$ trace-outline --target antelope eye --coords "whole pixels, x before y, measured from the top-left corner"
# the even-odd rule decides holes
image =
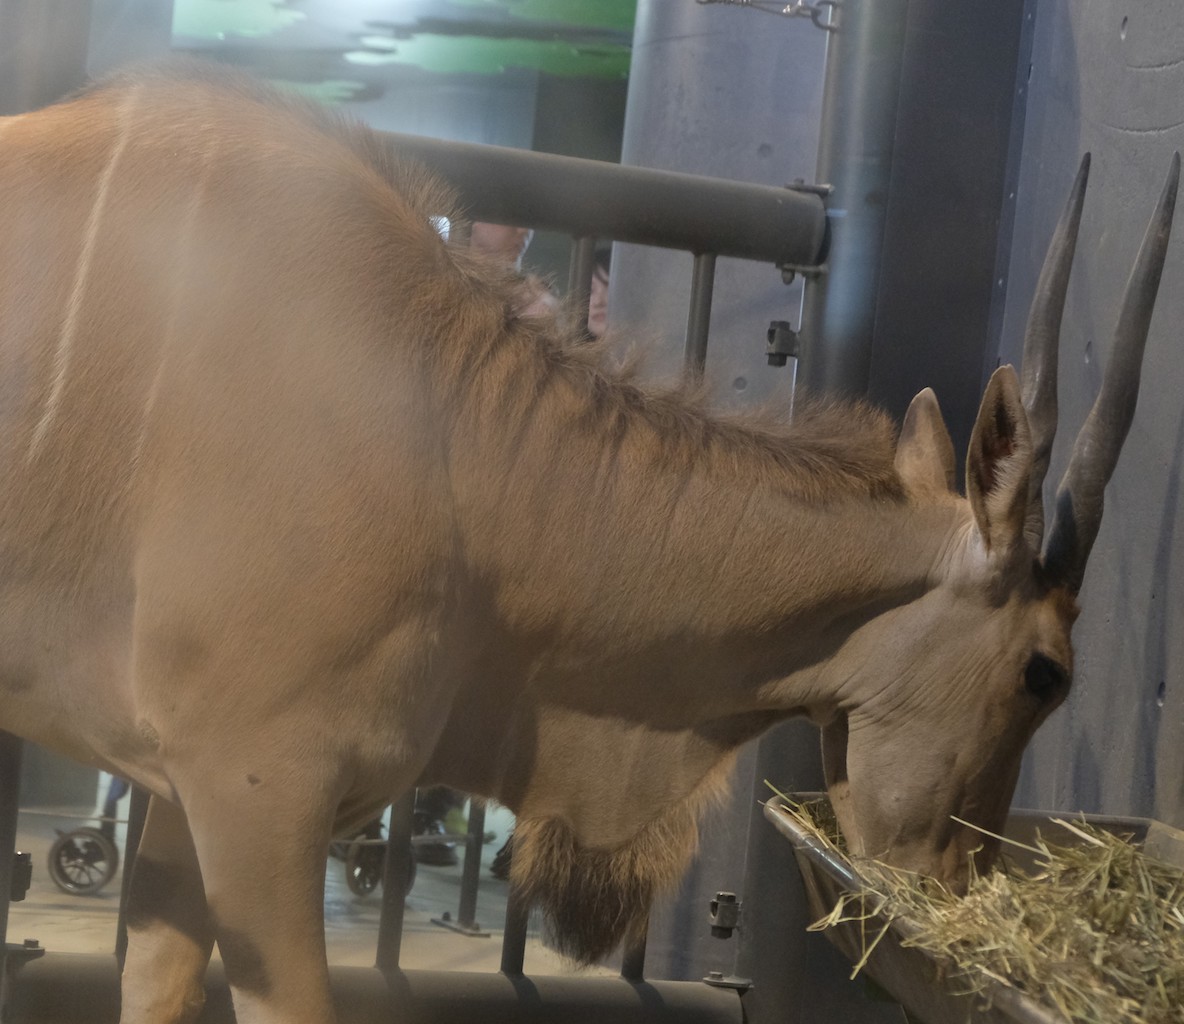
[[[1063,666],[1043,654],[1034,654],[1025,668],[1025,684],[1027,691],[1041,701],[1047,701],[1067,686],[1069,681],[1068,673]]]

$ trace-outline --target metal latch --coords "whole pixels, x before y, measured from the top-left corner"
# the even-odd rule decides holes
[[[766,354],[769,365],[778,367],[785,366],[789,357],[797,358],[799,354],[799,335],[787,321],[772,321],[767,332],[767,341]]]
[[[832,9],[838,7],[838,0],[817,0],[813,3],[797,0],[790,2],[783,0],[696,0],[701,4],[718,3],[749,8],[790,17],[809,17],[815,27],[828,32],[837,31],[836,26],[822,19],[831,13]]]
[[[715,898],[710,901],[710,909],[709,918],[712,936],[721,939],[730,938],[733,931],[739,927],[742,905],[733,892],[717,892]]]

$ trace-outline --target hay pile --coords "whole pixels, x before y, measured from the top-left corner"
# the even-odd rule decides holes
[[[1019,871],[1004,853],[1000,867],[985,876],[973,876],[967,896],[958,898],[938,883],[875,861],[858,860],[851,865],[866,885],[865,891],[844,896],[828,916],[811,927],[816,931],[854,920],[864,924],[865,954],[854,970],[860,970],[876,944],[894,922],[905,944],[927,950],[948,972],[954,990],[988,994],[993,982],[1011,985],[1069,1021],[1093,1024],[1184,1024],[1184,869],[1149,858],[1126,836],[1118,836],[1080,821],[1050,820],[1050,829],[1063,844],[1038,834],[1034,847],[1021,847],[1034,857],[1035,869]],[[783,797],[787,811],[827,845],[846,856],[828,803],[797,804]]]

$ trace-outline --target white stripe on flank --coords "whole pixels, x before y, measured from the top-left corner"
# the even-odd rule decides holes
[[[152,415],[157,403],[167,363],[177,335],[178,308],[181,303],[194,255],[192,239],[198,216],[203,206],[210,177],[215,164],[216,139],[212,139],[213,144],[204,155],[199,181],[193,191],[178,237],[177,255],[174,268],[168,316],[163,335],[158,366],[147,395],[139,433],[131,456],[132,480],[139,473]]]
[[[53,379],[41,418],[34,431],[27,457],[28,463],[34,460],[49,428],[55,419],[65,385],[97,237],[111,181],[128,140],[128,126],[133,106],[137,103],[142,87],[137,87],[121,105],[117,115],[119,134],[99,181],[96,198],[90,212],[63,324],[54,356]]]

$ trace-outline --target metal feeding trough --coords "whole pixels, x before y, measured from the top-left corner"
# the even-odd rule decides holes
[[[1013,987],[993,980],[978,994],[966,994],[965,983],[952,976],[936,958],[925,950],[903,945],[916,931],[909,921],[894,920],[860,969],[905,1008],[911,1019],[928,1024],[1066,1024],[1064,1018]],[[863,889],[848,859],[821,842],[817,836],[781,807],[779,797],[765,803],[765,815],[791,843],[802,876],[812,917],[817,920],[829,915],[843,893]],[[1074,814],[1093,825],[1142,843],[1148,856],[1184,867],[1184,833],[1154,820],[1143,818]],[[853,964],[862,960],[871,939],[879,934],[885,920],[874,917],[862,922],[847,921],[825,929],[823,933]],[[1010,814],[1004,833],[1011,838],[1030,845],[1039,828],[1046,832],[1049,819],[1058,815],[1048,811],[1018,810]],[[790,794],[792,800],[804,804],[827,798],[822,793]],[[1010,859],[1025,867],[1022,851]]]

